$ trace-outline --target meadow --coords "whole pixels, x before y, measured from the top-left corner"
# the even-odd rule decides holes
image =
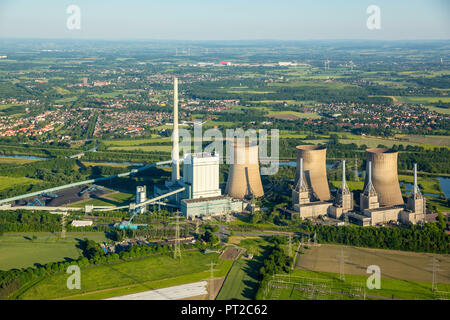
[[[40,180],[28,178],[26,177],[18,177],[0,176],[0,190],[9,189],[16,187],[20,185],[28,185],[35,184],[40,182]]]
[[[45,278],[20,295],[18,299],[59,299],[63,298],[74,299],[98,299],[155,289],[163,287],[203,280],[209,277],[209,265],[211,261],[217,263],[215,277],[224,277],[231,266],[231,261],[220,260],[218,254],[214,253],[204,254],[198,251],[184,251],[180,261],[168,255],[157,255],[102,265],[85,267],[81,269],[81,289],[76,291],[70,290],[66,287],[67,274],[63,273],[55,274]]]
[[[245,248],[250,253],[254,254],[253,260],[241,259],[235,261],[217,297],[217,300],[233,300],[231,299],[245,300],[254,299],[257,290],[259,286],[259,270],[262,265],[262,263],[268,243],[266,240],[258,237],[239,237],[231,236],[229,242],[232,243],[239,242],[239,246]]]

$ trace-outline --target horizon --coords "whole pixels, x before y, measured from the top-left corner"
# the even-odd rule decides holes
[[[37,39],[146,40],[201,41],[248,41],[267,40],[280,41],[351,40],[381,40],[394,41],[431,39],[436,40],[450,40],[450,4],[442,0],[417,0],[409,1],[403,0],[392,2],[386,0],[370,1],[340,1],[324,0],[317,3],[298,1],[280,0],[276,2],[264,0],[258,2],[230,0],[225,4],[216,1],[192,0],[188,3],[178,0],[174,0],[162,3],[157,1],[143,2],[139,0],[131,0],[126,3],[116,0],[107,1],[101,0],[94,2],[85,0],[69,1],[42,0],[38,4],[29,0],[5,0],[0,3],[0,38]],[[367,21],[372,14],[366,12],[372,4],[380,8],[380,28],[371,29],[367,28]],[[79,28],[70,29],[66,26],[73,12],[69,10],[70,5],[77,5],[80,11]]]

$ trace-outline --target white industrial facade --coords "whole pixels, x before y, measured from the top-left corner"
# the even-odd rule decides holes
[[[183,164],[183,182],[186,187],[188,194],[187,198],[192,199],[221,196],[221,191],[219,187],[219,162],[220,160],[219,155],[208,153],[197,153],[195,154],[188,154],[184,157]]]
[[[139,204],[146,201],[147,200],[146,187],[147,186],[137,186],[136,193],[136,204]],[[137,210],[141,213],[144,213],[146,209],[146,207],[144,206]]]

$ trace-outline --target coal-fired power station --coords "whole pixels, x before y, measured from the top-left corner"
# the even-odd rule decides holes
[[[366,150],[366,163],[372,162],[372,183],[377,193],[380,206],[389,206],[402,205],[404,204],[399,183],[397,171],[397,166],[398,152],[385,148],[372,148]],[[364,190],[368,182],[368,179],[366,177],[365,181]]]
[[[372,148],[366,150],[366,170],[364,188],[359,194],[359,201],[354,202],[353,192],[347,184],[346,169],[346,161],[342,158],[342,166],[340,187],[335,186],[339,179],[337,175],[339,165],[335,162],[333,171],[334,181],[329,182],[327,176],[326,158],[327,148],[321,145],[297,145],[296,150],[296,174],[292,188],[292,204],[279,210],[291,217],[295,216],[304,219],[317,219],[338,225],[353,223],[363,226],[375,226],[400,221],[406,224],[424,223],[427,211],[425,199],[420,192],[417,181],[417,167],[414,165],[414,189],[405,206],[398,178],[397,168],[398,152],[387,148]],[[178,79],[174,77],[174,93],[172,169],[171,178],[162,185],[154,186],[154,196],[167,195],[168,202],[158,202],[158,206],[167,205],[180,209],[186,218],[209,218],[219,215],[227,217],[234,213],[246,213],[251,215],[258,211],[267,211],[267,207],[259,208],[259,201],[252,201],[264,196],[259,163],[259,147],[257,142],[244,135],[227,141],[227,155],[230,165],[224,196],[219,184],[220,154],[216,152],[201,152],[185,154],[181,160],[179,156],[178,105]],[[146,197],[145,186],[137,188],[137,204],[141,203]],[[184,164],[181,177],[180,173],[180,163]],[[359,182],[359,175],[355,175],[355,182]],[[330,183],[334,186],[330,192]]]
[[[296,176],[294,185],[296,185],[300,176],[300,159],[303,159],[303,166],[304,178],[311,194],[312,200],[321,201],[327,201],[331,199],[326,170],[326,147],[315,145],[301,145],[296,147],[297,155],[297,165]]]
[[[257,144],[249,141],[235,140],[232,146],[232,152],[233,156],[225,191],[226,194],[234,198],[241,199],[258,198],[263,196],[264,194],[260,173],[258,154],[259,150]]]

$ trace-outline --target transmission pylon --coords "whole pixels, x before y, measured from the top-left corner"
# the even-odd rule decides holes
[[[199,233],[199,221],[197,217],[196,222],[196,227],[195,231],[198,236]]]
[[[439,267],[438,259],[435,257],[434,257],[433,256],[431,264],[432,276],[432,291],[438,291],[437,284],[437,280],[438,272],[443,270],[440,270]]]
[[[62,215],[61,222],[62,226],[61,233],[61,238],[65,238],[66,229],[65,228],[65,221],[66,213],[63,213]]]
[[[290,232],[289,235],[288,250],[289,256],[292,256],[292,235]]]
[[[339,256],[337,256],[338,260],[339,260],[340,270],[340,281],[345,281],[345,268],[344,270],[345,262],[346,262],[345,259],[347,258],[344,254],[343,248],[341,248],[341,252]]]
[[[178,211],[176,214],[176,224],[175,241],[174,258],[181,258],[180,239],[179,220]]]

